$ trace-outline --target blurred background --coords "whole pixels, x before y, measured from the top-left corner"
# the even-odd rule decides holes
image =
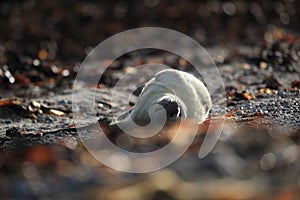
[[[300,1],[295,0],[231,1],[210,0],[204,1],[139,0],[117,1],[60,1],[30,0],[18,1],[13,0],[0,2],[0,185],[1,199],[174,199],[300,199],[299,119],[300,113],[299,107]],[[114,171],[102,165],[85,150],[77,136],[72,122],[71,109],[71,94],[72,85],[82,61],[93,48],[108,37],[125,30],[146,26],[152,26],[173,29],[188,35],[204,46],[218,66],[224,78],[227,95],[226,116],[228,120],[227,133],[209,156],[199,161],[196,149],[190,149],[186,155],[167,168],[150,174],[129,174]],[[179,69],[189,71],[191,67],[185,60],[172,56],[160,51],[127,54],[114,63],[99,84],[105,93],[122,74],[130,67],[150,61],[165,63]],[[102,101],[102,107],[98,109],[99,116],[110,117],[103,114],[109,108],[104,106],[110,103]],[[200,145],[203,137],[199,136],[195,144]],[[99,98],[105,98],[102,92]]]
[[[186,34],[192,37],[205,47],[214,46],[220,46],[233,47],[237,44],[242,44],[261,47],[265,40],[270,40],[270,35],[264,34],[269,30],[278,27],[297,34],[299,29],[300,6],[298,1],[289,0],[283,1],[220,1],[216,0],[206,1],[179,1],[157,0],[133,1],[39,1],[30,0],[26,1],[1,1],[0,20],[1,31],[0,38],[0,60],[1,68],[0,81],[2,89],[12,84],[28,87],[29,84],[40,82],[41,76],[52,77],[58,75],[75,77],[77,67],[92,48],[108,37],[127,29],[146,26],[155,26],[173,29]],[[55,68],[47,69],[56,66],[59,70]],[[43,66],[41,70],[38,66]],[[61,73],[65,69],[69,70]],[[10,73],[14,79],[10,78]],[[5,96],[9,94],[1,94]]]

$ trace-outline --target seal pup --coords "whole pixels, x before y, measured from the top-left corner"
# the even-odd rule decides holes
[[[145,85],[135,105],[131,111],[120,116],[115,123],[124,125],[125,124],[132,121],[141,126],[144,126],[150,123],[152,119],[156,119],[157,124],[162,121],[162,116],[168,119],[182,119],[187,118],[196,120],[198,124],[201,123],[207,118],[212,104],[210,95],[204,83],[191,74],[183,71],[172,69],[167,69],[159,72],[149,81]]]

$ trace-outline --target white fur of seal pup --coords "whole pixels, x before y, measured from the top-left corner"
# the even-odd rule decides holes
[[[147,82],[138,99],[136,104],[129,114],[118,119],[117,123],[125,123],[132,120],[139,125],[146,125],[150,122],[151,112],[155,113],[156,117],[161,115],[166,114],[168,118],[188,118],[195,119],[198,123],[202,123],[208,115],[211,107],[211,97],[205,85],[198,79],[194,76],[186,72],[172,69],[167,69],[159,72],[148,82]],[[159,118],[156,122],[160,122]]]

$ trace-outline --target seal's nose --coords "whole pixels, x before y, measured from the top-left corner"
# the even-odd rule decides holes
[[[175,101],[168,99],[164,99],[160,101],[156,104],[158,104],[164,107],[167,113],[167,117],[170,118],[176,118],[181,117],[181,114],[179,104]]]

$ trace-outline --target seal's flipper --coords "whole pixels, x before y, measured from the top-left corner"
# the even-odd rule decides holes
[[[181,111],[178,103],[177,102],[170,99],[165,99],[161,100],[161,101],[156,104],[158,104],[164,107],[167,113],[167,117],[170,118],[177,118],[181,116]]]

